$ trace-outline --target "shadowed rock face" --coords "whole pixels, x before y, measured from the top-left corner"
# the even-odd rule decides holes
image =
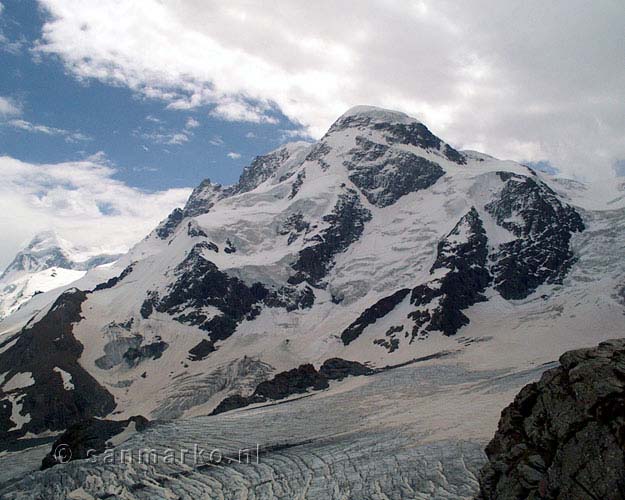
[[[412,289],[402,289],[380,300],[363,312],[358,319],[342,332],[341,339],[346,346],[360,336],[365,329],[394,310],[410,292],[410,303],[418,308],[407,316],[415,323],[411,334],[413,339],[419,336],[427,336],[428,332],[438,330],[447,335],[453,335],[469,321],[463,311],[475,303],[485,300],[483,293],[490,282],[491,278],[486,265],[488,253],[486,233],[476,208],[472,208],[458,222],[452,231],[438,244],[436,261],[429,272],[443,271],[442,277],[420,285]],[[396,350],[399,344],[398,335],[408,336],[401,324],[390,328],[386,333],[386,338],[376,339],[374,343],[385,348],[390,352]]]
[[[290,157],[289,152],[287,148],[282,148],[266,155],[256,157],[249,166],[244,169],[237,184],[234,191],[237,193],[244,193],[252,190],[270,177],[279,167],[285,161]]]
[[[59,437],[53,444],[50,452],[43,458],[41,470],[74,460],[87,459],[93,456],[104,452],[107,447],[107,442],[127,429],[130,425],[134,424],[134,431],[140,432],[148,426],[149,422],[144,416],[133,416],[126,420],[117,421],[89,418],[72,426]]]
[[[159,299],[153,294],[144,303],[142,314],[149,316],[152,308],[158,311],[176,315],[175,320],[196,326],[208,332],[211,342],[225,339],[235,331],[237,324],[245,318],[253,318],[260,312],[259,304],[269,293],[267,289],[259,283],[248,286],[243,282],[220,271],[215,264],[203,257],[204,246],[199,244],[194,246],[185,259],[176,269],[177,280],[168,289],[166,295]],[[221,314],[210,317],[201,311],[209,305],[220,310]],[[194,312],[182,313],[189,308]]]
[[[411,295],[411,303],[419,308],[409,315],[415,322],[412,334],[413,338],[426,332],[438,330],[447,335],[453,335],[463,326],[469,323],[468,317],[462,312],[470,306],[485,299],[483,294],[491,279],[486,266],[488,251],[487,247],[488,241],[482,222],[476,209],[472,207],[460,220],[451,232],[438,244],[436,260],[430,271],[444,270],[446,274],[441,278],[414,288]]]
[[[497,432],[485,450],[490,461],[481,471],[479,500],[553,499],[557,500],[580,499],[613,500],[625,498],[625,338],[601,343],[598,347],[567,352],[560,359],[561,366],[545,372],[539,382],[530,384],[523,388],[512,404],[503,411]]]
[[[0,354],[0,372],[5,373],[5,381],[11,381],[15,376],[24,381],[14,389],[7,389],[12,385],[5,383],[0,395],[0,445],[30,432],[39,433],[49,430],[56,431],[65,429],[70,425],[93,416],[103,416],[111,412],[116,406],[112,395],[93,378],[78,362],[84,346],[73,337],[73,325],[81,319],[81,306],[87,296],[86,292],[73,289],[61,294],[45,316],[24,328],[13,345]],[[16,415],[14,405],[18,405],[19,413],[23,418],[23,423],[14,422],[12,415]],[[9,339],[1,347],[9,344],[13,339]]]
[[[403,196],[432,186],[438,179],[444,175],[444,170],[437,164],[424,158],[405,151],[394,151],[384,155],[380,160],[364,163],[360,156],[364,151],[359,151],[354,154],[356,162],[346,162],[346,166],[350,171],[349,179],[361,190],[369,202],[379,207],[384,207],[392,205]],[[379,144],[370,145],[368,140],[364,145],[365,151],[370,157],[377,156],[378,152],[387,147]]]
[[[401,289],[393,294],[380,300],[367,309],[347,328],[341,334],[341,338],[344,344],[347,345],[357,338],[363,332],[366,327],[375,323],[378,319],[382,318],[396,307],[410,293],[410,289]]]
[[[363,206],[356,191],[350,189],[340,196],[332,213],[323,217],[323,221],[330,225],[317,238],[319,242],[300,251],[297,260],[292,266],[297,273],[288,280],[290,284],[298,284],[306,280],[313,285],[320,285],[320,281],[332,267],[334,257],[348,248],[350,244],[358,240],[364,229],[365,223],[372,219],[370,211]]]
[[[160,297],[157,291],[150,291],[141,308],[141,317],[148,318],[154,310],[172,315],[176,321],[197,326],[208,333],[209,340],[195,347],[195,351],[191,352],[192,360],[202,359],[215,349],[214,343],[227,338],[234,333],[238,324],[245,320],[253,320],[260,312],[262,306],[275,307],[283,307],[288,311],[299,309],[310,308],[314,302],[314,292],[308,287],[298,289],[291,287],[282,287],[277,290],[271,290],[257,282],[250,285],[219,270],[215,264],[203,256],[204,250],[212,250],[213,243],[202,242],[195,245],[181,264],[175,268],[176,281],[169,285],[164,294]],[[167,344],[161,343],[145,354],[157,354],[167,348]],[[211,316],[203,311],[210,306],[219,311]]]
[[[584,230],[584,225],[580,216],[573,208],[562,203],[551,189],[543,183],[530,177],[499,171],[499,176],[505,184],[498,198],[485,207],[500,225],[516,236],[515,240],[502,244],[491,258],[494,262],[492,268],[495,289],[506,299],[521,299],[526,297],[544,283],[560,283],[574,262],[574,257],[569,245],[572,233]]]
[[[332,358],[325,361],[318,371],[310,364],[303,364],[296,368],[276,374],[273,379],[260,382],[251,396],[245,397],[238,394],[229,396],[220,402],[218,406],[210,414],[215,415],[254,404],[284,399],[295,394],[302,394],[310,391],[320,390],[328,388],[330,380],[341,380],[349,376],[373,375],[376,371],[360,363],[339,358]]]

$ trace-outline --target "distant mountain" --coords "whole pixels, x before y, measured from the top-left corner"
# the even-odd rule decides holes
[[[112,262],[118,259],[119,255],[106,254],[100,255],[91,255],[82,253],[77,250],[67,241],[62,239],[52,231],[47,231],[36,234],[28,245],[18,253],[0,276],[0,320],[14,312],[36,295],[71,283],[82,277],[88,270],[100,265]]]
[[[27,303],[17,319],[4,321],[6,334],[0,341],[0,445],[9,450],[95,417],[126,422],[139,414],[158,422],[133,444],[158,447],[219,439],[242,446],[260,442],[266,451],[259,466],[251,472],[240,468],[136,467],[89,463],[57,467],[11,484],[11,498],[96,498],[121,492],[132,498],[468,498],[477,491],[477,474],[485,459],[481,450],[493,433],[501,410],[522,386],[540,376],[563,351],[622,335],[625,306],[625,202],[581,183],[554,178],[517,163],[457,149],[432,133],[423,123],[400,112],[359,105],[343,114],[317,143],[291,143],[255,159],[232,187],[205,181],[196,188],[183,208],[174,210],[155,230],[109,268],[115,277],[95,283],[93,270],[67,289],[44,293],[31,313]],[[38,268],[39,263],[73,261],[54,251],[18,259],[15,273]],[[17,468],[28,461],[21,455],[6,466]]]

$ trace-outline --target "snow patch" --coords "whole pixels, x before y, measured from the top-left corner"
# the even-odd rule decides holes
[[[68,391],[74,389],[74,385],[72,381],[72,377],[71,374],[65,371],[58,367],[55,367],[54,370],[55,372],[59,373],[62,379],[64,389]]]
[[[32,372],[26,372],[22,373],[19,373],[15,375],[5,383],[4,382],[3,388],[4,392],[9,392],[18,389],[22,389],[34,385],[35,382],[32,376]]]

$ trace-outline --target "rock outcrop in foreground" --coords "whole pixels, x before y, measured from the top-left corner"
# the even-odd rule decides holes
[[[567,352],[560,359],[561,366],[545,372],[539,382],[530,384],[522,389],[513,403],[502,412],[498,430],[486,449],[489,462],[481,471],[479,500],[500,499],[591,499],[612,500],[625,498],[625,338],[601,343],[598,347]]]

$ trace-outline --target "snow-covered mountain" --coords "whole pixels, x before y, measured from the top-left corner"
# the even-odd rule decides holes
[[[108,254],[95,255],[91,252],[82,252],[78,250],[69,242],[61,238],[53,231],[46,231],[36,234],[28,245],[18,253],[0,277],[0,320],[14,312],[34,296],[69,284],[84,276],[87,271],[95,267],[112,262],[121,256]]]
[[[178,209],[102,275],[89,272],[65,291],[42,294],[4,322],[0,348],[0,435],[4,444],[62,431],[75,422],[94,416],[120,420],[136,415],[177,422],[160,424],[132,443],[158,446],[225,434],[238,444],[250,439],[276,451],[287,442],[300,443],[285,462],[279,451],[265,457],[276,478],[260,467],[248,478],[231,469],[221,472],[194,470],[192,481],[179,469],[151,467],[130,471],[78,462],[25,478],[6,498],[24,498],[55,484],[57,499],[76,491],[91,495],[125,491],[123,498],[190,498],[219,493],[231,498],[291,498],[303,488],[308,492],[300,498],[329,498],[350,491],[363,491],[363,498],[400,498],[431,494],[433,498],[466,498],[476,492],[482,445],[493,435],[499,413],[523,384],[536,378],[566,350],[623,335],[625,304],[625,261],[619,256],[625,242],[625,200],[607,186],[591,186],[552,177],[519,164],[471,151],[459,151],[432,134],[424,124],[402,113],[362,106],[343,114],[317,143],[291,143],[253,161],[235,186],[221,186],[206,180],[193,191],[185,207]],[[381,462],[398,470],[393,479],[363,480]],[[108,484],[82,481],[94,475],[107,476]],[[270,493],[249,493],[269,483]],[[291,403],[277,406],[271,403],[287,398]]]

